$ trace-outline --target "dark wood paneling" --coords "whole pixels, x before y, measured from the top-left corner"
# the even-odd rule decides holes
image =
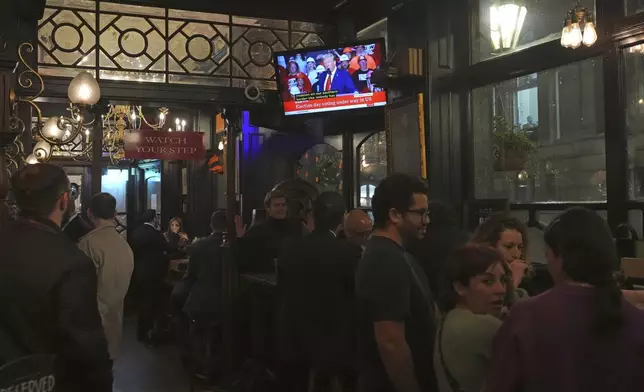
[[[169,161],[161,161],[161,225],[164,230],[166,229],[170,219],[178,216],[184,218],[182,208],[181,181],[181,163],[177,163]]]
[[[210,217],[216,208],[215,179],[218,175],[209,171],[207,165],[206,159],[190,161],[188,165],[188,178],[189,182],[188,187],[189,191],[188,198],[188,208],[189,212],[186,218],[186,227],[190,230],[188,234],[192,236],[204,237],[210,233]]]
[[[236,105],[241,108],[252,108],[262,104],[248,101],[244,95],[244,90],[240,88],[214,87],[199,85],[188,85],[144,83],[137,83],[120,81],[100,80],[102,98],[106,103],[133,102],[144,103],[148,106],[162,106],[174,102],[180,103],[188,106],[192,109],[202,108],[211,109],[215,105]],[[66,98],[70,79],[66,78],[45,77],[45,86],[44,97]],[[277,93],[270,91],[265,91],[266,102],[262,105],[272,105],[277,108],[278,97]]]

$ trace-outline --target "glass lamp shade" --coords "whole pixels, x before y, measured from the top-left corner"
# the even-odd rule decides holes
[[[573,23],[571,27],[571,30],[568,37],[568,42],[571,48],[575,49],[580,47],[582,43],[583,38],[581,29],[579,25],[579,23]]]
[[[50,156],[52,151],[52,147],[47,141],[43,140],[41,140],[34,146],[33,153],[38,160],[47,160]]]
[[[562,31],[561,40],[561,45],[566,48],[569,48],[570,46],[569,42],[569,38],[571,30],[570,26],[565,26]]]
[[[38,160],[34,154],[30,154],[25,160],[25,163],[28,164],[37,164],[38,162]]]
[[[597,41],[598,37],[594,24],[594,23],[590,22],[586,22],[584,29],[583,36],[583,41],[582,39],[583,44],[589,47],[591,46]]]
[[[490,7],[490,25],[492,46],[495,51],[513,49],[517,46],[519,39],[527,14],[527,10],[525,6],[516,4],[512,1],[505,1],[500,4],[494,5]]]
[[[100,100],[100,88],[97,81],[90,73],[83,71],[76,75],[68,87],[68,98],[73,104],[80,105],[94,105]]]
[[[224,145],[223,141],[220,141],[218,145],[218,149],[220,150],[224,150]]]
[[[48,139],[57,140],[62,140],[64,132],[61,128],[58,127],[58,123],[59,117],[51,117],[45,122],[41,131],[42,135]]]

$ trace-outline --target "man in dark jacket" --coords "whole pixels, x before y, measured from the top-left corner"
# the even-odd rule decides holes
[[[147,344],[153,344],[153,330],[162,307],[163,284],[168,272],[168,260],[165,253],[168,247],[167,242],[157,227],[158,218],[155,210],[148,210],[143,215],[144,224],[134,229],[131,238],[130,245],[134,254],[135,265],[133,274],[139,301],[139,309],[137,331],[138,340]]]
[[[211,219],[212,234],[195,242],[186,249],[190,259],[187,272],[182,283],[173,294],[173,300],[180,309],[178,318],[181,334],[179,338],[184,346],[184,360],[190,361],[192,370],[203,376],[211,375],[212,371],[216,370],[217,353],[221,351],[214,348],[218,347],[219,341],[212,328],[213,322],[220,321],[221,313],[222,254],[221,247],[224,233],[226,229],[226,211],[220,210],[212,214]],[[195,323],[189,328],[189,322]]]
[[[219,313],[221,305],[221,284],[222,280],[221,273],[221,247],[223,234],[226,229],[226,211],[217,211],[211,215],[211,224],[212,234],[199,240],[187,248],[190,261],[186,275],[184,279],[185,287],[188,297],[183,310],[188,313],[195,314],[208,314],[215,315]]]
[[[300,369],[291,366],[287,378],[295,384],[300,380],[299,385],[284,385],[285,390],[299,391],[306,390],[306,380],[310,369],[320,372],[319,376],[339,380],[351,374],[355,349],[354,298],[354,273],[361,255],[361,248],[350,243],[336,238],[345,212],[345,205],[342,196],[334,192],[324,192],[314,201],[313,212],[315,228],[311,235],[292,241],[278,262],[278,289],[283,305],[283,359],[290,364],[301,364]]]
[[[64,235],[60,227],[68,217],[72,204],[69,179],[61,168],[50,164],[36,164],[27,166],[12,177],[12,188],[20,214],[19,219],[0,231],[0,320],[0,332],[5,343],[9,343],[14,350],[11,354],[4,345],[0,349],[0,365],[24,356],[43,355],[56,355],[55,374],[57,391],[75,391],[112,392],[112,363],[109,357],[106,341],[96,299],[97,293],[97,282],[96,271],[92,260],[80,251],[73,242]]]
[[[238,268],[241,273],[275,273],[275,260],[280,254],[290,239],[301,237],[303,233],[303,227],[301,221],[287,218],[287,200],[285,194],[279,191],[271,191],[266,196],[264,202],[268,216],[267,220],[250,228],[247,234],[238,228],[236,233],[239,238],[234,245],[235,256],[238,261]]]

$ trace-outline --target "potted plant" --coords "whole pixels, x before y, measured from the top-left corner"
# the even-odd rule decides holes
[[[494,170],[499,171],[519,171],[524,169],[526,163],[537,147],[536,143],[532,140],[527,132],[522,131],[519,127],[509,124],[503,116],[495,117],[493,125],[494,157]]]

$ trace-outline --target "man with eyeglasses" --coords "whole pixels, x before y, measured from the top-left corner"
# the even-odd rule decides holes
[[[61,227],[69,217],[73,207],[69,180],[62,168],[49,164],[36,164],[27,166],[13,175],[11,182],[13,194],[20,213],[19,218],[0,231],[0,310],[0,367],[23,357],[47,356],[53,358],[56,390],[106,392],[112,392],[112,368],[97,302],[97,276],[93,262],[62,232]]]
[[[363,388],[365,392],[427,392],[437,390],[433,369],[433,351],[435,331],[435,311],[433,298],[423,269],[405,249],[408,244],[423,237],[429,220],[428,211],[427,185],[419,179],[403,174],[392,174],[383,180],[376,189],[372,201],[375,231],[367,243],[356,273],[356,289],[363,326]]]

